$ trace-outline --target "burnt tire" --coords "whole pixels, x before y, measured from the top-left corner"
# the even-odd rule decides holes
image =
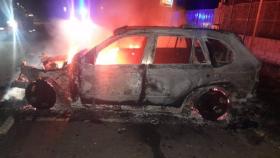
[[[43,80],[40,79],[33,82],[28,85],[25,92],[25,96],[28,103],[32,105],[34,107],[38,109],[48,109],[54,106],[54,105],[56,101],[56,93],[54,89],[47,81]]]
[[[221,91],[217,90],[210,89],[210,90],[200,96],[197,101],[195,105],[195,107],[199,112],[203,118],[208,120],[215,121],[221,116],[225,114],[227,112],[229,105],[229,99],[226,94]]]

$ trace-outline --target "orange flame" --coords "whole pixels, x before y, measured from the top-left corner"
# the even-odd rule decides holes
[[[67,53],[67,62],[68,64],[72,62],[72,58],[74,57],[76,53],[80,51],[80,50],[93,48],[94,46],[104,40],[110,34],[112,34],[110,32],[100,27],[94,23],[93,23],[91,19],[83,19],[69,18],[71,19],[62,22],[61,24],[61,28],[63,35],[64,39],[66,40],[68,44]]]
[[[126,53],[121,51],[122,48],[119,47],[115,45],[113,45],[104,49],[100,52],[99,52],[96,60],[96,64],[99,65],[104,65],[121,64],[127,64],[131,63],[130,59],[123,54]],[[141,48],[141,46],[136,44],[129,44],[133,41],[128,41],[126,45],[128,45],[123,49],[129,49],[130,51],[131,49],[130,53],[133,57],[135,54],[135,52],[131,50],[137,49]]]

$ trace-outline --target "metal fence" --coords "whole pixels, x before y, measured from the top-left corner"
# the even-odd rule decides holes
[[[252,0],[241,1],[239,0],[232,0],[225,4],[221,4],[215,11],[215,23],[218,24],[221,29],[234,32],[240,34],[246,35],[247,36],[251,36],[253,33],[255,25],[256,25],[256,36],[276,39],[280,39],[280,0],[264,0],[260,8],[260,12],[258,22],[256,23],[257,15],[259,7],[260,1]]]

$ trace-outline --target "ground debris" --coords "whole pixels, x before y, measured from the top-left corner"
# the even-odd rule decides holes
[[[117,130],[119,134],[121,134],[126,131],[127,131],[127,129],[123,127],[122,128],[118,128],[118,130]]]

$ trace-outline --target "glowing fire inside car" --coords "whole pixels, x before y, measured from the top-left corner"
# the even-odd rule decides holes
[[[118,64],[119,62],[118,54],[120,49],[118,48],[109,48],[107,51],[107,49],[100,52],[96,60],[96,64],[99,65],[105,65]]]
[[[58,69],[59,68],[60,69],[61,67],[62,69],[64,65],[64,61],[55,61],[55,63]]]
[[[130,59],[125,55],[124,56],[125,52],[121,51],[121,49],[127,50],[131,50],[129,52],[131,56],[135,56],[136,54],[136,52],[132,50],[136,49],[140,49],[141,47],[138,45],[128,44],[128,48],[110,47],[106,48],[100,52],[99,52],[96,60],[96,64],[99,65],[103,65],[120,64],[127,64],[131,63]]]
[[[98,65],[103,65],[122,64],[134,64],[141,61],[139,61],[142,53],[141,49],[144,45],[143,46],[142,40],[140,41],[129,40],[124,38],[118,41],[117,41],[105,48],[99,52],[98,51],[97,58],[95,64]],[[138,44],[141,42],[142,44]]]

